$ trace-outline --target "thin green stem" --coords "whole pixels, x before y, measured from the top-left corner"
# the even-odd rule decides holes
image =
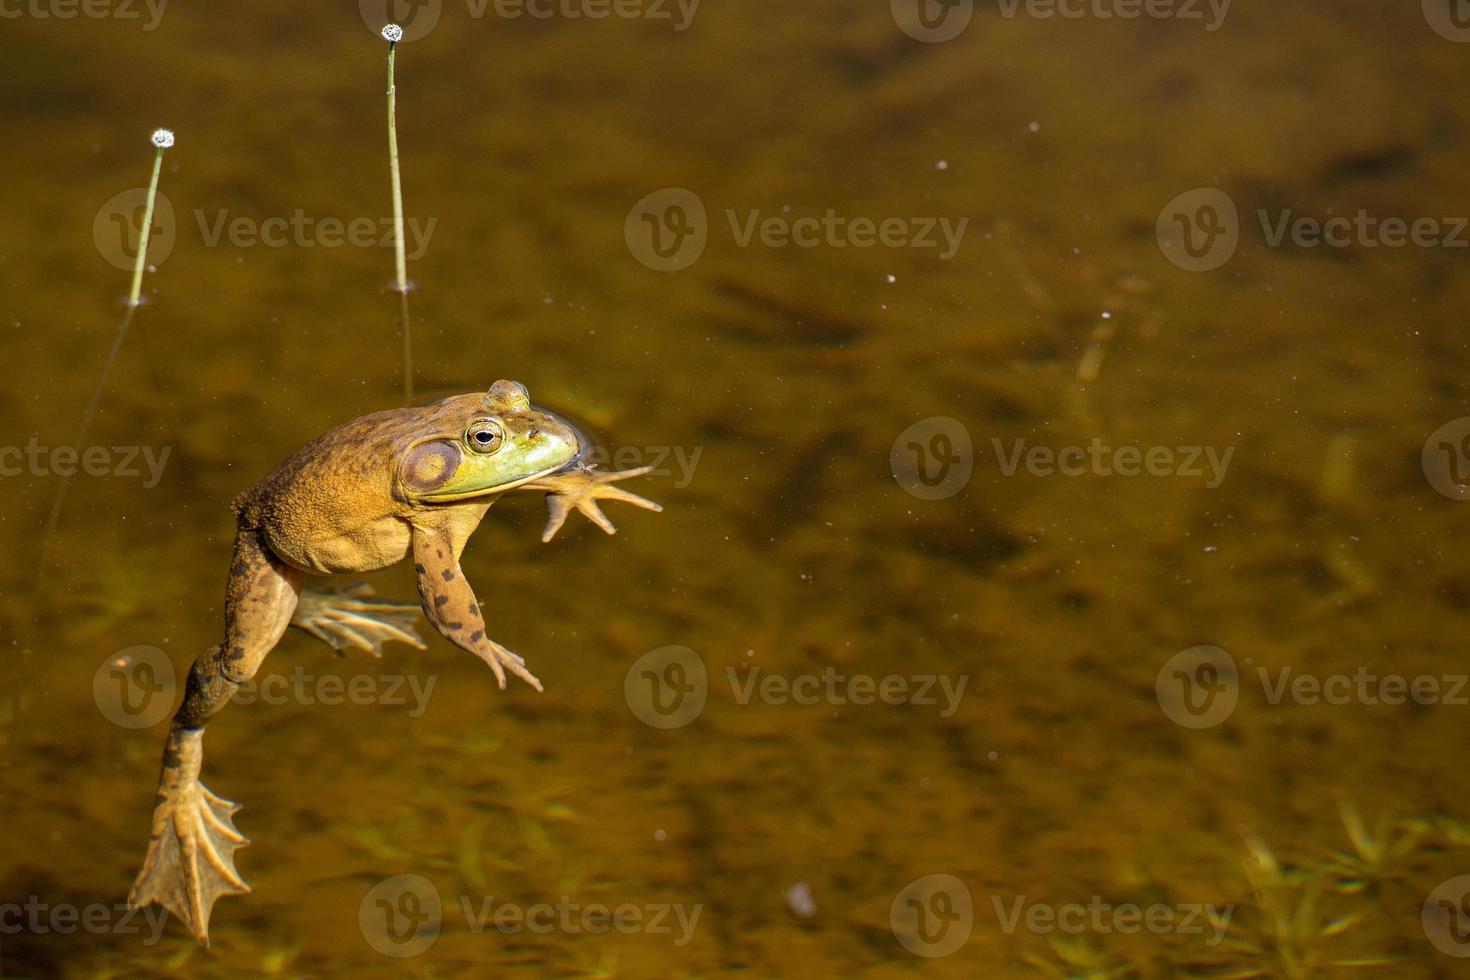
[[[413,390],[410,323],[408,315],[406,262],[403,205],[396,127],[396,93],[395,76],[396,44],[389,41],[387,106],[388,138],[393,209],[396,288],[400,295],[400,326],[403,342],[403,383],[405,404],[412,404]]]
[[[145,207],[133,272],[129,301],[130,306],[135,307],[140,303],[141,288],[154,211],[155,201],[159,182],[164,151],[164,147],[159,147],[156,152],[150,183],[146,198]]]

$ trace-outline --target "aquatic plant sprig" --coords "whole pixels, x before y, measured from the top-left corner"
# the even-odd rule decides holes
[[[394,225],[395,279],[394,287],[400,296],[400,322],[403,345],[404,403],[412,404],[413,388],[410,327],[407,296],[409,288],[406,272],[406,260],[403,203],[396,125],[396,89],[395,76],[396,46],[405,37],[402,27],[396,24],[387,24],[380,33],[389,46],[387,74],[387,115],[389,156]]]
[[[175,141],[174,132],[165,128],[158,128],[151,134],[150,141],[156,150],[153,168],[145,201],[145,209],[141,227],[129,298],[129,307],[135,307],[141,304],[141,287],[161,170],[165,150],[172,147]]]
[[[104,359],[101,370],[85,408],[72,447],[83,446],[111,370],[116,360],[138,307],[142,304],[141,291],[164,153],[175,145],[174,131],[159,127],[150,135],[150,142],[156,149],[139,236],[126,312],[116,328],[111,346]],[[38,592],[47,567],[50,542],[59,524],[65,501],[73,476],[63,476],[55,494],[42,536],[36,578]]]

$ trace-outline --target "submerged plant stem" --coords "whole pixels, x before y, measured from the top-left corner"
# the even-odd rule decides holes
[[[395,42],[389,41],[387,105],[388,139],[394,225],[395,270],[396,274],[395,288],[400,294],[400,325],[403,342],[404,404],[412,404],[413,394],[410,323],[408,315],[406,261],[403,207],[396,127]]]
[[[140,303],[142,281],[151,229],[157,191],[163,158],[164,148],[160,146],[156,149],[155,159],[145,203],[145,208],[133,273],[128,306],[135,307]]]

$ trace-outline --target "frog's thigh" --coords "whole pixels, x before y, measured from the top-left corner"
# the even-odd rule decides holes
[[[253,677],[265,657],[280,639],[289,625],[297,604],[303,573],[280,561],[268,550],[258,532],[242,529],[237,536],[230,578],[226,596],[226,628],[222,656],[228,675],[238,683]]]
[[[270,553],[255,529],[241,529],[237,535],[229,582],[226,589],[225,639],[197,659],[189,674],[185,698],[176,717],[176,724],[185,728],[201,728],[209,718],[226,704],[240,684],[252,678],[265,658],[284,633],[296,608],[302,573],[282,563]]]

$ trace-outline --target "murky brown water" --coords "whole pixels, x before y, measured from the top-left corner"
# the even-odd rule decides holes
[[[132,730],[110,720],[176,695],[164,672],[95,677],[106,662],[156,647],[179,673],[218,636],[235,495],[324,428],[398,402],[402,372],[388,247],[334,246],[321,218],[379,220],[390,213],[382,104],[384,51],[351,4],[198,6],[59,20],[60,0],[39,0],[4,15],[7,207],[0,211],[0,445],[51,448],[70,441],[121,312],[129,275],[99,254],[124,247],[104,202],[147,181],[153,125],[178,131],[161,180],[175,219],[86,444],[170,453],[158,474],[78,477],[39,594],[32,588],[56,463],[0,479],[0,976],[565,976],[1460,976],[1469,942],[1466,740],[1467,511],[1437,492],[1419,457],[1431,432],[1467,414],[1463,214],[1470,213],[1470,46],[1437,36],[1416,4],[1236,5],[1197,19],[1044,18],[985,3],[950,41],[910,40],[883,3],[704,0],[692,18],[510,19],[444,0],[437,26],[398,52],[406,210],[424,236],[410,263],[417,385],[425,398],[512,377],[637,461],[668,469],[635,487],[667,505],[661,516],[613,506],[614,539],[580,521],[543,547],[539,501],[513,498],[492,509],[464,560],[499,639],[524,655],[547,689],[497,691],[485,666],[444,642],[343,659],[294,632],[267,662],[277,702],[231,705],[210,725],[205,780],[243,805],[241,869],[256,891],[215,908],[212,949],[116,912],[143,855],[164,725]],[[1178,268],[1159,246],[1155,223],[1171,198],[1213,186],[1230,195],[1240,231],[1234,257],[1210,272]],[[1343,247],[1270,241],[1283,214],[1320,220],[1358,213],[1423,220],[1462,244],[1373,246],[1359,225]],[[694,650],[707,689],[652,689],[641,656],[670,645]],[[673,252],[680,228],[704,229],[708,247],[664,272],[644,212]],[[1383,677],[1438,685],[1421,703],[1383,704]],[[1025,453],[1095,444],[1070,476]],[[889,243],[857,248],[851,219],[892,220]],[[826,217],[794,246],[759,221]],[[852,703],[893,676],[918,703]],[[706,220],[666,196],[629,218],[639,200],[668,187],[693,192]],[[1460,430],[1432,439],[1431,457],[1466,465]],[[412,596],[412,574],[400,567],[372,578],[384,595]],[[679,709],[667,730],[644,724],[650,692]],[[544,928],[501,931],[482,917],[507,908]],[[1170,453],[1131,477],[1123,446]],[[941,469],[971,439],[973,473]],[[624,931],[581,915],[623,906]],[[1164,213],[1205,221],[1198,194]]]

